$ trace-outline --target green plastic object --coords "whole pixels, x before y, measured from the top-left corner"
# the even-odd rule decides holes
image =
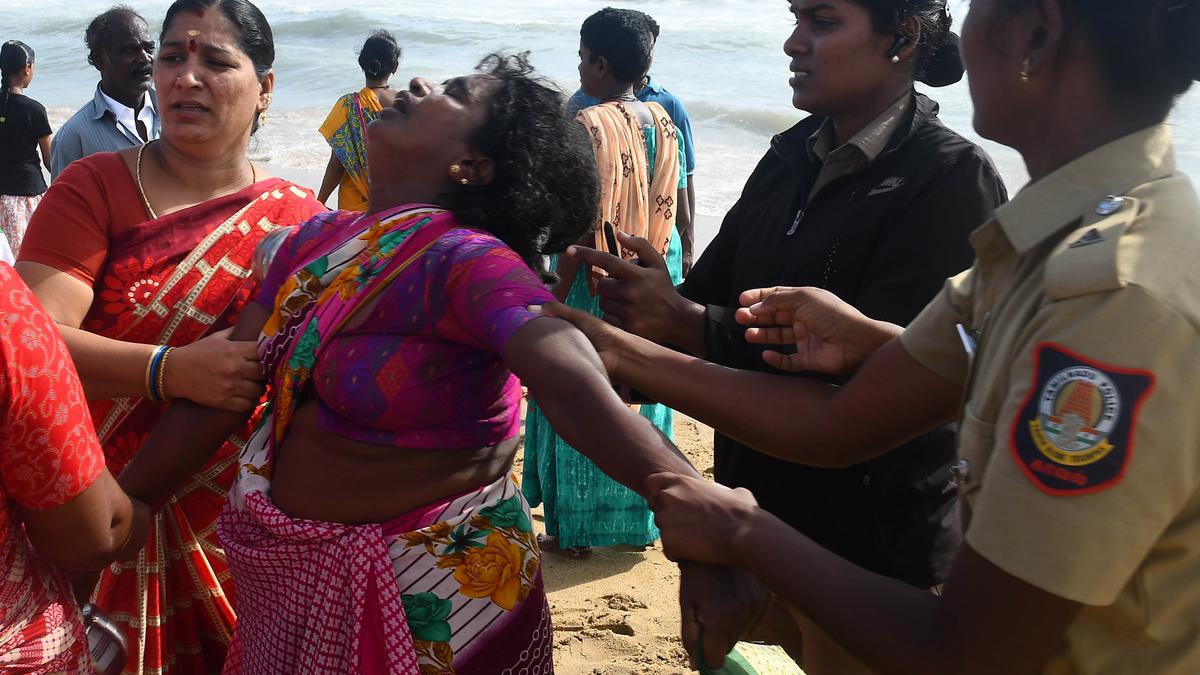
[[[727,656],[723,666],[716,669],[702,667],[698,670],[703,675],[804,675],[803,671],[787,654],[780,646],[743,642],[739,642]]]

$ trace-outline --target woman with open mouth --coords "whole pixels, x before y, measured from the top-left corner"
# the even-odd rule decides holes
[[[656,474],[699,476],[672,444],[619,400],[585,338],[563,321],[543,318],[528,306],[554,300],[543,283],[545,256],[563,251],[593,224],[600,190],[588,133],[564,114],[565,96],[536,76],[523,56],[491,55],[473,73],[436,85],[417,77],[367,129],[371,180],[368,212],[338,211],[312,218],[278,245],[257,299],[248,305],[232,337],[257,341],[269,387],[269,406],[239,460],[236,483],[219,525],[238,591],[238,623],[226,673],[447,673],[552,672],[550,617],[530,510],[511,472],[520,432],[521,383],[542,399],[544,412],[560,432],[617,480],[647,498],[646,484]],[[246,424],[249,414],[181,401],[174,406],[120,478],[130,493],[157,505],[210,457],[227,435]],[[714,610],[711,624],[716,628],[731,612]],[[706,565],[684,569],[685,575],[706,574]]]

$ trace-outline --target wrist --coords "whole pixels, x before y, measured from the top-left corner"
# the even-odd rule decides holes
[[[754,506],[740,520],[731,537],[727,541],[727,550],[734,566],[754,572],[756,563],[754,556],[755,547],[761,548],[762,541],[774,541],[766,538],[764,531],[769,529],[774,518],[771,514],[758,506]]]
[[[863,362],[886,343],[899,336],[903,331],[903,327],[883,321],[871,320],[869,329],[861,332],[862,340],[859,348],[863,351],[861,361]]]
[[[165,401],[181,397],[178,377],[180,370],[187,358],[185,349],[172,347],[168,354],[164,356],[164,361],[160,367],[160,391]]]
[[[658,345],[647,339],[634,334],[622,331],[615,331],[611,349],[615,354],[610,379],[615,382],[622,383],[640,391],[646,389],[649,384],[645,376],[653,372],[653,356],[648,352]]]
[[[671,340],[667,340],[672,344],[685,350],[695,356],[703,358],[706,354],[705,336],[706,314],[705,306],[691,301],[676,293],[676,298],[673,324],[676,328]]]
[[[164,389],[165,364],[173,348],[164,345],[154,346],[149,354],[144,374],[144,385],[145,395],[150,401],[159,402],[166,400]]]

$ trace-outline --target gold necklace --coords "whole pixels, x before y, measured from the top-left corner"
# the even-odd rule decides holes
[[[147,146],[158,141],[151,141],[151,143],[147,143],[140,146],[137,155],[135,167],[135,177],[138,189],[145,208],[152,220],[157,220],[159,216],[153,208],[150,203],[142,181],[142,173],[141,175],[143,152]],[[252,162],[248,160],[252,173],[252,181],[251,185],[257,182],[257,177],[256,170]]]

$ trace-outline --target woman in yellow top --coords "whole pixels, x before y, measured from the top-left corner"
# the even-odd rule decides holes
[[[335,188],[338,187],[338,207],[343,210],[366,211],[368,206],[369,176],[366,158],[366,126],[380,115],[381,110],[392,106],[396,93],[389,83],[389,78],[398,71],[402,50],[392,34],[380,29],[369,36],[361,49],[358,60],[366,81],[364,88],[357,92],[346,94],[339,99],[320,128],[320,132],[332,148],[317,199],[325,203]]]
[[[977,260],[904,328],[868,319],[826,292],[810,288],[747,291],[740,316],[751,342],[790,344],[789,353],[766,352],[766,362],[781,369],[848,374],[843,386],[721,368],[620,333],[580,311],[571,316],[588,331],[612,376],[765,452],[802,464],[834,467],[870,458],[941,423],[958,420],[957,482],[965,539],[939,597],[856,567],[758,508],[749,493],[683,477],[650,493],[668,557],[745,567],[864,663],[885,673],[1044,673],[1048,675],[1192,675],[1200,670],[1200,514],[1200,270],[1200,202],[1188,178],[1175,168],[1168,111],[1200,75],[1200,0],[973,0],[961,37],[979,134],[1020,151],[1033,181],[970,236]],[[824,14],[838,1],[798,0]],[[581,251],[586,261],[616,267],[593,252]]]

